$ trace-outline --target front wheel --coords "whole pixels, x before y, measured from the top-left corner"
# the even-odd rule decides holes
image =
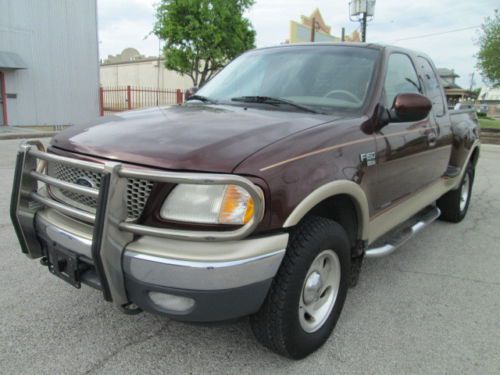
[[[469,164],[464,174],[461,182],[459,188],[448,192],[439,199],[437,203],[441,211],[440,219],[446,221],[456,223],[462,221],[466,214],[467,213],[470,202],[474,177],[474,169],[471,163]]]
[[[341,225],[331,220],[319,217],[308,217],[291,234],[290,240],[284,260],[273,282],[269,293],[260,311],[251,317],[252,329],[257,339],[265,346],[281,355],[296,359],[305,357],[323,345],[330,335],[339,317],[345,300],[350,278],[350,247],[348,237]]]

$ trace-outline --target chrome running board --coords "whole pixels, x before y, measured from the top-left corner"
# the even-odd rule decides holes
[[[438,207],[430,206],[421,211],[416,215],[407,221],[407,225],[400,226],[390,232],[377,241],[369,248],[365,251],[365,256],[369,258],[383,257],[392,253],[401,246],[423,229],[436,220],[441,213]]]

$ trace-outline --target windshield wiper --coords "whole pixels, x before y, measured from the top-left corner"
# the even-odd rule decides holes
[[[201,95],[197,95],[195,94],[186,99],[186,101],[197,100],[201,101],[205,103],[214,104],[217,102],[207,97]]]
[[[315,113],[322,113],[305,105],[302,105],[292,101],[276,97],[262,96],[242,96],[240,97],[236,97],[231,99],[231,101],[239,102],[252,103],[261,103],[275,105],[282,105],[282,104],[291,106],[306,112]]]

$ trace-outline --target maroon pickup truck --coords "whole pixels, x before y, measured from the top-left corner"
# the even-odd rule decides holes
[[[356,283],[363,258],[388,255],[436,218],[454,222],[462,221],[468,209],[479,150],[477,119],[473,111],[449,111],[433,62],[423,54],[394,47],[369,44],[313,44],[257,49],[239,56],[183,105],[133,111],[106,117],[93,124],[72,127],[56,136],[46,151],[40,142],[24,142],[18,151],[10,214],[24,254],[39,259],[52,273],[79,289],[82,283],[102,291],[104,298],[130,314],[144,310],[184,321],[202,322],[227,320],[249,315],[256,338],[267,347],[290,358],[303,358],[325,343],[340,316],[348,288]]]

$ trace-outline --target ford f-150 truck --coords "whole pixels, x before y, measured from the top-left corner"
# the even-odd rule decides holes
[[[39,141],[24,142],[18,150],[10,214],[23,252],[48,267],[49,271],[79,289],[82,283],[102,291],[104,299],[132,314],[144,310],[184,321],[211,322],[248,316],[258,341],[280,354],[297,359],[310,354],[326,341],[339,318],[349,286],[355,286],[363,258],[388,255],[437,218],[452,222],[462,221],[468,209],[479,150],[477,119],[473,111],[449,111],[435,67],[427,55],[395,47],[370,44],[315,44],[272,47],[250,51],[234,60],[183,105],[145,109],[104,117],[92,124],[71,127],[55,136],[46,150]]]

